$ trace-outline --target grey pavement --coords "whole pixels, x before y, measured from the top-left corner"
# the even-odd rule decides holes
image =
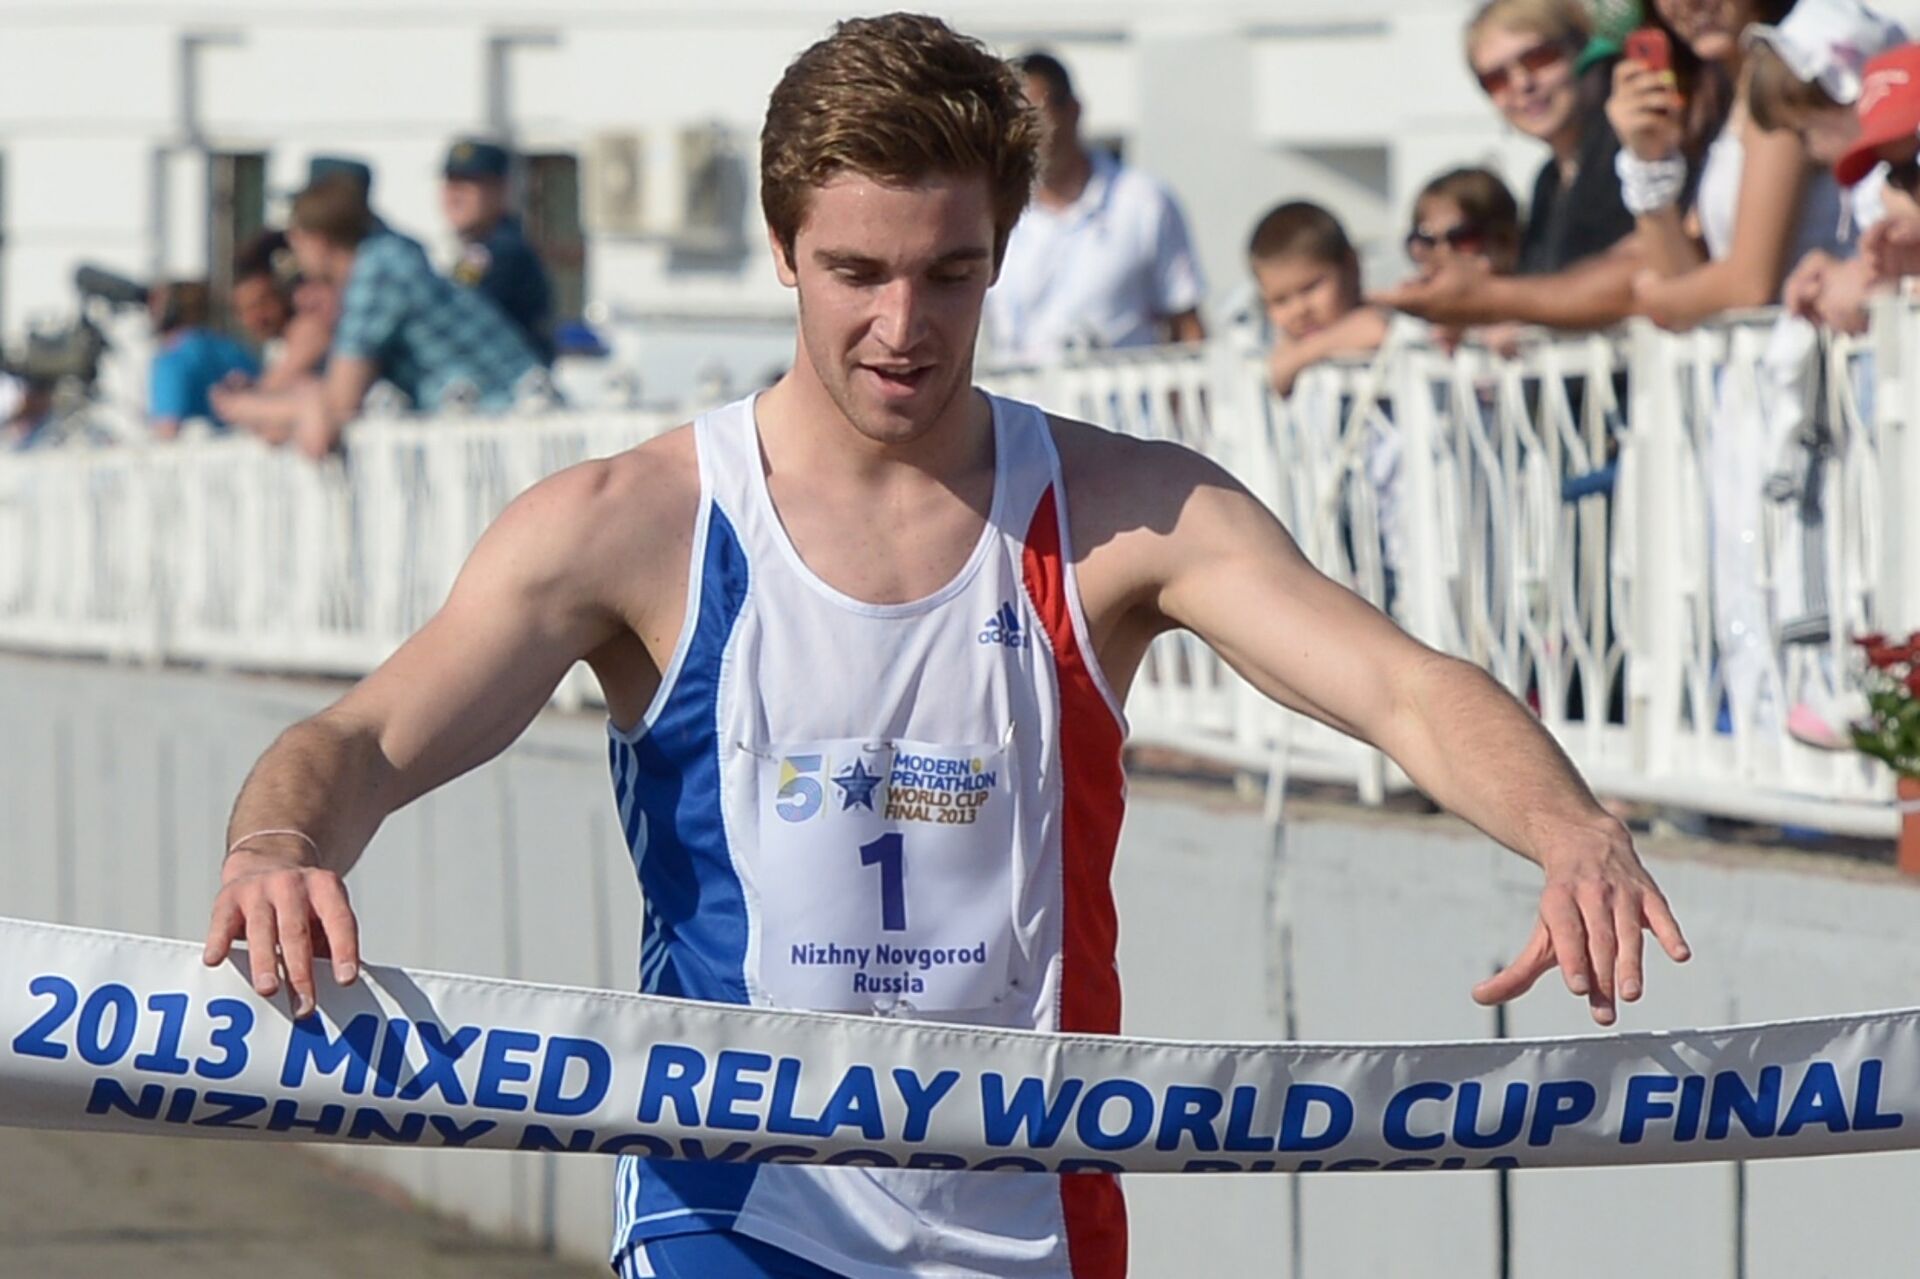
[[[171,1279],[391,1277],[395,1279],[605,1279],[606,1269],[562,1260],[477,1234],[462,1225],[411,1207],[400,1197],[296,1147],[157,1137],[59,1133],[0,1128],[0,1279]]]

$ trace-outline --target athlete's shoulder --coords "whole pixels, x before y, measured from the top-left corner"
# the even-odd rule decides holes
[[[1225,473],[1215,462],[1190,447],[1173,441],[1133,436],[1075,419],[1050,414],[1046,415],[1070,501],[1079,502],[1081,493],[1100,495],[1101,500],[1124,506],[1163,496],[1186,486],[1222,477]]]
[[[527,545],[529,556],[554,568],[588,575],[617,564],[627,573],[640,572],[668,546],[683,545],[690,539],[700,500],[700,477],[692,427],[682,425],[623,452],[570,466],[540,481],[518,497],[499,520],[499,530]]]
[[[1092,614],[1102,615],[1146,601],[1176,572],[1183,561],[1218,546],[1204,531],[1220,523],[1222,512],[1239,512],[1230,518],[1258,517],[1263,509],[1247,490],[1218,462],[1180,443],[1130,436],[1077,420],[1049,418],[1061,464],[1070,535],[1084,599]]]

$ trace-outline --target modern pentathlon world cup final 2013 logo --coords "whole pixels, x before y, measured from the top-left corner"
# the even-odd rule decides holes
[[[845,763],[826,752],[781,755],[773,806],[783,821],[796,824],[812,821],[826,811],[873,812],[890,822],[970,826],[1001,786],[1001,763],[971,752],[916,745],[893,747],[889,763],[885,753],[850,749]]]

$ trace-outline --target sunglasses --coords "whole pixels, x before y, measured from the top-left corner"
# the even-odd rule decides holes
[[[1531,47],[1500,65],[1474,73],[1484,92],[1490,96],[1498,95],[1510,87],[1516,68],[1524,68],[1531,78],[1567,59],[1569,51],[1565,45],[1555,42],[1548,42]]]
[[[1920,198],[1920,155],[1900,162],[1889,164],[1886,180],[1887,184],[1911,197]]]
[[[1410,231],[1406,239],[1406,248],[1409,255],[1417,258],[1431,252],[1443,244],[1456,251],[1466,253],[1478,253],[1485,249],[1487,237],[1483,229],[1463,222],[1439,232],[1433,232],[1417,226]]]

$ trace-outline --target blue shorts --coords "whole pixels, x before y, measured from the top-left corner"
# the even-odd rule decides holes
[[[649,1267],[657,1279],[843,1279],[838,1275],[777,1248],[737,1234],[715,1231],[658,1238],[637,1246],[616,1268],[622,1279],[647,1275]]]

